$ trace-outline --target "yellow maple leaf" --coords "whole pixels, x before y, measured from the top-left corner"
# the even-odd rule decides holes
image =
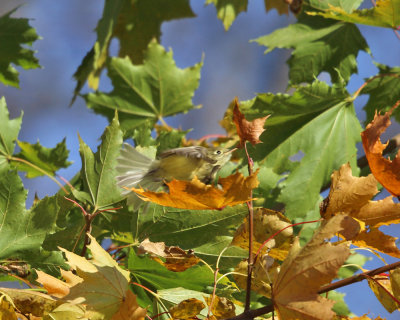
[[[291,244],[293,240],[293,228],[289,226],[292,222],[280,212],[258,207],[254,214],[254,221],[253,252],[256,253],[265,241],[282,229],[282,231],[267,242],[261,251],[261,255],[265,254],[268,249],[268,255],[283,262],[286,257]],[[245,218],[244,222],[236,231],[231,244],[242,248],[248,250],[249,236],[248,218]]]
[[[227,206],[233,206],[244,203],[251,200],[251,191],[258,186],[257,171],[246,178],[240,173],[236,173],[225,178],[220,178],[218,183],[222,188],[204,184],[195,177],[192,181],[174,180],[165,183],[169,189],[169,193],[163,192],[157,192],[147,191],[141,188],[140,189],[132,188],[131,190],[135,192],[145,201],[150,201],[165,206],[183,209],[199,210],[214,209],[221,209]]]
[[[194,298],[190,298],[182,301],[178,304],[174,306],[169,309],[169,312],[173,319],[192,319],[196,317],[205,306],[203,302],[199,300]]]
[[[336,275],[338,270],[346,260],[350,254],[349,246],[343,243],[336,245],[326,241],[344,228],[343,226],[350,217],[346,215],[337,215],[326,222],[316,233],[304,248],[300,248],[298,239],[297,237],[288,256],[282,265],[273,287],[273,292],[275,308],[279,315],[280,319],[333,319],[334,313],[331,309],[335,302],[327,299],[317,293],[323,285],[329,284]]]
[[[400,24],[400,0],[377,0],[375,6],[370,9],[355,10],[350,13],[346,12],[343,8],[330,5],[328,9],[323,12],[307,12],[307,14],[312,15],[320,15],[326,18],[341,20],[347,22],[363,24],[369,25],[389,28],[396,29]]]
[[[272,258],[267,255],[263,255],[257,259],[253,268],[251,284],[251,289],[256,292],[271,299],[271,284],[273,284],[280,269],[280,265]],[[235,268],[235,272],[233,275],[236,284],[241,288],[245,290],[247,289],[247,279],[248,261],[243,259]]]
[[[81,282],[75,284],[69,288],[69,293],[63,298],[73,304],[83,304],[87,306],[87,309],[103,315],[104,319],[110,319],[143,320],[147,311],[138,306],[136,302],[136,296],[130,291],[129,287],[130,273],[120,268],[116,261],[98,244],[95,238],[89,235],[91,242],[88,246],[93,257],[90,261],[67,250],[60,248],[65,254],[69,265],[75,270],[77,275],[82,278]],[[112,318],[115,314],[124,315],[123,317]],[[131,316],[125,317],[130,312]]]

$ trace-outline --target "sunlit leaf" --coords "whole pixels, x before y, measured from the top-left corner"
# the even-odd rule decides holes
[[[257,171],[253,175],[246,177],[239,173],[237,173],[226,178],[220,178],[218,183],[221,185],[221,188],[204,184],[195,177],[192,181],[174,180],[165,183],[169,189],[169,193],[163,192],[154,192],[141,189],[131,188],[145,201],[150,201],[165,206],[184,209],[198,210],[213,209],[221,209],[227,206],[233,206],[247,202],[251,199],[251,190],[257,187],[258,183],[257,176]]]
[[[290,218],[303,217],[309,212],[315,209],[320,198],[320,188],[329,182],[332,171],[339,168],[344,162],[350,162],[353,168],[356,168],[356,144],[360,139],[361,127],[354,110],[354,106],[349,100],[349,95],[345,89],[336,86],[330,87],[321,81],[315,81],[313,84],[298,88],[292,95],[284,94],[260,94],[253,100],[241,103],[241,109],[248,119],[252,119],[271,114],[270,118],[266,123],[266,130],[259,139],[264,143],[252,147],[248,146],[249,152],[254,160],[264,167],[271,168],[275,173],[282,174],[283,181],[279,185],[280,193],[276,200],[285,204],[285,215]]]
[[[333,82],[339,82],[343,79],[347,82],[352,74],[357,72],[357,64],[356,59],[359,51],[364,51],[369,52],[368,45],[358,29],[355,25],[348,23],[337,22],[333,20],[316,17],[312,17],[301,13],[297,23],[288,25],[288,27],[279,29],[265,36],[253,40],[260,44],[267,47],[265,54],[277,48],[294,49],[288,61],[290,83],[295,84],[299,84],[303,82],[312,82],[321,72],[325,71],[329,73]]]
[[[17,139],[20,129],[22,121],[22,113],[20,117],[13,119],[9,119],[9,112],[7,108],[6,102],[3,96],[0,100],[0,172],[8,167],[8,158],[12,156],[15,146],[15,142]]]
[[[300,318],[309,319],[331,319],[335,315],[331,309],[334,302],[323,297],[318,294],[319,289],[324,285],[329,284],[332,279],[336,276],[338,270],[348,257],[350,253],[349,247],[345,244],[333,244],[324,240],[332,237],[343,228],[342,223],[349,217],[343,216],[335,216],[322,226],[307,245],[303,248],[299,248],[298,241],[292,248],[288,257],[281,266],[281,269],[273,286],[274,300],[276,310],[282,319]]]
[[[388,144],[381,144],[380,135],[391,125],[390,117],[394,108],[400,103],[400,99],[399,102],[389,111],[382,115],[376,114],[373,121],[367,125],[366,129],[361,134],[364,150],[372,173],[377,180],[393,195],[400,196],[400,157],[399,152],[393,160],[384,158],[382,153]]]
[[[128,319],[143,319],[147,311],[141,308],[137,305],[135,295],[130,292],[129,285],[130,274],[128,271],[121,269],[119,265],[111,257],[97,242],[94,238],[90,236],[91,242],[88,246],[93,257],[90,261],[67,250],[61,249],[65,254],[70,265],[76,272],[77,275],[83,280],[70,287],[70,292],[63,298],[69,300],[73,303],[85,303],[88,308],[104,315],[105,319],[110,319],[116,314],[124,314],[133,308],[138,313],[137,318],[125,318]]]
[[[116,167],[116,159],[119,154],[122,143],[122,133],[119,126],[118,117],[116,116],[105,130],[102,136],[102,142],[95,154],[92,151],[89,146],[86,145],[80,137],[80,151],[82,162],[81,176],[84,184],[84,189],[90,196],[90,201],[96,210],[102,208],[109,206],[123,199],[117,186],[115,178],[116,174],[115,165]]]
[[[373,8],[369,9],[355,10],[350,13],[347,12],[343,9],[341,7],[331,6],[323,12],[314,12],[308,14],[317,14],[326,18],[334,19],[353,23],[364,24],[374,26],[390,28],[395,29],[400,25],[400,0],[377,0]]]

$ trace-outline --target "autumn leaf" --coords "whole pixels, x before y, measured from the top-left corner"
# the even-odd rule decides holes
[[[209,307],[211,306],[211,311],[213,315],[217,319],[225,319],[233,317],[236,315],[235,310],[235,306],[232,301],[224,297],[214,296],[214,298],[213,299],[211,295],[210,297],[204,297],[204,298],[206,302]]]
[[[130,292],[129,286],[130,274],[128,271],[121,269],[116,262],[97,242],[95,238],[89,235],[91,242],[88,246],[93,257],[90,261],[67,250],[60,248],[65,254],[69,264],[76,272],[76,274],[83,280],[70,287],[70,292],[63,298],[74,304],[79,304],[84,303],[88,309],[96,312],[102,314],[104,319],[113,319],[114,314],[125,314],[118,319],[143,319],[147,311],[138,306],[136,300],[136,296]],[[125,317],[125,315],[132,311],[131,317]]]
[[[153,260],[154,260],[165,266],[168,270],[176,272],[181,272],[197,264],[201,260],[193,254],[193,252],[186,251],[176,246],[166,246],[164,242],[152,242],[148,239],[141,242],[138,249],[138,253],[144,253],[146,252],[153,256]],[[159,257],[165,258],[165,261],[158,258]]]
[[[11,298],[9,297],[4,293],[0,291],[0,319],[11,320],[18,320],[17,316],[15,312],[15,308]]]
[[[361,228],[361,230],[354,230],[355,234],[346,238],[351,239],[353,244],[357,246],[370,248],[390,255],[396,257],[400,257],[400,251],[396,245],[397,238],[385,234],[378,229],[381,226],[396,223],[400,223],[400,204],[393,202],[392,195],[382,200],[374,201],[369,200],[378,192],[377,185],[377,181],[372,174],[366,177],[353,177],[350,165],[346,164],[332,174],[332,181],[329,196],[324,202],[321,208],[321,216],[327,219],[339,213],[346,213],[365,224],[366,227]]]
[[[43,293],[28,290],[18,289],[4,288],[0,288],[0,299],[2,294],[6,294],[12,301],[16,308],[20,312],[24,314],[31,314],[37,317],[41,317],[47,314],[52,310],[58,306],[59,302],[53,298]],[[1,308],[0,310],[0,316],[1,314]]]
[[[399,12],[400,4],[400,0],[377,0],[373,8],[369,9],[355,10],[350,13],[346,12],[343,8],[334,6],[333,5],[329,6],[329,9],[324,12],[307,12],[308,14],[313,15],[318,15],[322,16],[326,18],[340,20],[346,22],[356,23],[389,28],[396,29],[400,24],[400,17]]]
[[[280,264],[275,261],[274,259],[267,255],[263,255],[262,257],[257,259],[255,264],[253,268],[251,284],[251,289],[261,295],[271,298],[271,285],[275,280],[280,268]],[[234,275],[233,275],[235,282],[238,286],[244,290],[248,289],[247,288],[247,278],[248,262],[247,260],[243,260],[236,266]]]
[[[60,270],[62,277],[66,280],[65,282],[46,273],[36,269],[36,271],[38,278],[35,280],[39,283],[43,285],[49,295],[59,298],[64,298],[70,291],[70,287],[79,283],[83,281],[82,278],[75,275],[70,271]]]
[[[185,209],[197,210],[212,209],[221,209],[227,206],[233,206],[244,203],[251,200],[251,191],[258,186],[257,171],[246,178],[238,172],[225,178],[220,178],[218,182],[221,188],[210,185],[206,185],[196,178],[190,181],[173,180],[165,183],[169,189],[169,193],[163,192],[157,192],[147,191],[141,188],[140,189],[132,188],[131,190],[135,192],[145,201],[150,201],[163,206]]]
[[[391,280],[386,277],[383,277],[378,275],[368,279],[368,284],[374,293],[376,297],[381,303],[389,313],[391,313],[399,308],[399,306],[393,298],[393,292],[391,282]]]
[[[182,301],[178,304],[174,306],[169,309],[169,312],[173,320],[174,319],[191,319],[195,317],[199,314],[201,310],[205,308],[205,306],[203,302],[199,300],[194,298],[190,298]]]
[[[335,302],[327,299],[317,294],[322,286],[330,283],[336,275],[338,270],[346,260],[350,254],[349,246],[344,243],[336,245],[325,240],[330,238],[343,229],[343,225],[347,220],[352,218],[345,215],[339,215],[330,219],[319,229],[311,240],[304,248],[300,248],[298,238],[296,240],[287,258],[283,263],[273,287],[274,303],[280,319],[333,319],[334,313],[331,309]]]
[[[254,221],[253,252],[256,253],[265,241],[281,230],[283,230],[266,243],[261,251],[262,255],[268,251],[268,255],[283,262],[286,257],[293,240],[293,228],[289,227],[292,222],[280,212],[258,207],[254,214]],[[246,218],[243,224],[237,229],[231,244],[242,248],[248,250],[249,236],[248,218]]]
[[[382,144],[380,138],[381,134],[391,125],[390,117],[394,109],[400,104],[400,99],[391,109],[383,115],[375,114],[374,120],[369,124],[367,126],[365,130],[361,133],[362,141],[365,153],[367,159],[372,173],[379,182],[392,194],[396,196],[400,196],[400,162],[399,151],[394,160],[387,159],[383,157],[382,153],[388,144]]]
[[[239,103],[237,98],[235,98],[234,103],[235,105],[233,111],[233,120],[236,126],[237,132],[240,138],[240,147],[243,147],[246,141],[248,141],[253,145],[263,142],[259,138],[261,134],[265,131],[264,126],[265,121],[270,115],[263,117],[252,120],[254,121],[249,121],[245,119],[244,115],[240,112],[239,107]]]

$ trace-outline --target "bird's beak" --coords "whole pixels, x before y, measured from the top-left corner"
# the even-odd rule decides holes
[[[228,154],[233,152],[239,148],[234,148],[232,149],[231,149],[225,152],[225,154]]]

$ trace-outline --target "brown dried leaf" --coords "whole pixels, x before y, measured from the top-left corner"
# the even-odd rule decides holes
[[[155,243],[150,241],[149,239],[145,239],[140,245],[138,249],[140,254],[146,252],[154,256],[165,258],[165,262],[158,258],[154,260],[165,266],[168,270],[176,272],[181,272],[197,264],[201,259],[195,256],[192,252],[188,251],[188,252],[176,246],[166,246],[164,242],[159,242]]]
[[[367,225],[369,230],[361,229],[355,223],[353,228],[349,227],[346,230],[346,239],[352,239],[353,244],[358,246],[371,248],[395,257],[399,257],[400,251],[396,246],[395,242],[397,238],[389,236],[378,230],[379,226],[400,222],[400,204],[393,202],[392,195],[382,200],[374,201],[369,200],[377,193],[377,181],[373,175],[359,178],[352,176],[350,165],[346,164],[332,174],[332,181],[331,188],[328,199],[325,203],[326,206],[321,210],[321,214],[324,218],[328,218],[338,213],[346,213]]]
[[[258,208],[254,214],[254,232],[253,251],[255,254],[264,242],[278,231],[284,230],[278,234],[263,247],[262,251],[262,255],[268,251],[268,255],[283,262],[286,257],[293,240],[293,227],[286,228],[292,223],[282,213],[264,208]],[[231,244],[242,248],[248,250],[249,236],[248,229],[248,219],[245,218],[244,223],[237,229]]]
[[[205,306],[203,302],[199,300],[194,298],[190,298],[190,299],[185,300],[176,305],[169,309],[169,313],[170,313],[173,319],[189,319],[193,318],[199,314],[201,310],[205,308]]]
[[[328,284],[336,275],[339,268],[343,264],[350,254],[350,250],[346,244],[335,245],[325,241],[344,229],[342,223],[347,219],[351,218],[345,215],[337,215],[326,222],[318,231],[304,248],[300,248],[297,238],[287,258],[283,263],[273,287],[275,307],[281,319],[333,319],[334,313],[331,309],[334,302],[319,295],[318,292],[322,286]]]
[[[371,228],[369,231],[365,230],[360,232],[360,234],[352,240],[352,243],[357,246],[370,248],[384,253],[394,257],[400,258],[400,250],[397,248],[396,243],[397,238],[385,234],[377,228]]]
[[[233,317],[236,315],[235,310],[235,306],[232,301],[224,297],[222,297],[214,296],[213,300],[211,295],[210,297],[204,297],[205,300],[208,306],[210,307],[212,301],[211,311],[213,315],[217,319],[225,319]]]
[[[235,98],[234,103],[235,105],[233,111],[233,120],[236,126],[236,129],[240,139],[239,147],[243,147],[246,141],[248,141],[253,145],[263,142],[259,138],[261,134],[265,131],[264,126],[265,121],[270,115],[261,118],[255,119],[252,121],[247,121],[244,116],[239,109],[239,103],[237,98]]]
[[[396,196],[400,196],[400,149],[394,160],[385,159],[382,154],[388,143],[382,145],[380,138],[381,135],[387,128],[391,124],[390,117],[394,109],[400,104],[400,100],[390,110],[383,115],[378,115],[376,112],[374,119],[361,134],[364,150],[372,173],[379,182],[392,194]]]
[[[362,206],[366,205],[373,196],[378,193],[377,182],[373,175],[369,175],[368,177],[354,177],[349,163],[348,163],[341,166],[339,170],[333,172],[331,176],[332,181],[329,196],[329,202],[326,210],[321,212],[321,216],[326,219],[328,219],[337,213],[341,212],[345,212],[353,216],[358,213]]]
[[[238,172],[225,178],[220,178],[219,181],[221,188],[204,184],[195,177],[192,181],[174,180],[166,183],[169,188],[169,193],[146,191],[142,188],[138,189],[132,188],[144,201],[150,201],[163,206],[185,209],[197,210],[216,209],[221,209],[227,206],[233,206],[244,203],[251,200],[251,191],[258,186],[259,183],[257,178],[258,170],[250,176],[246,177]]]

